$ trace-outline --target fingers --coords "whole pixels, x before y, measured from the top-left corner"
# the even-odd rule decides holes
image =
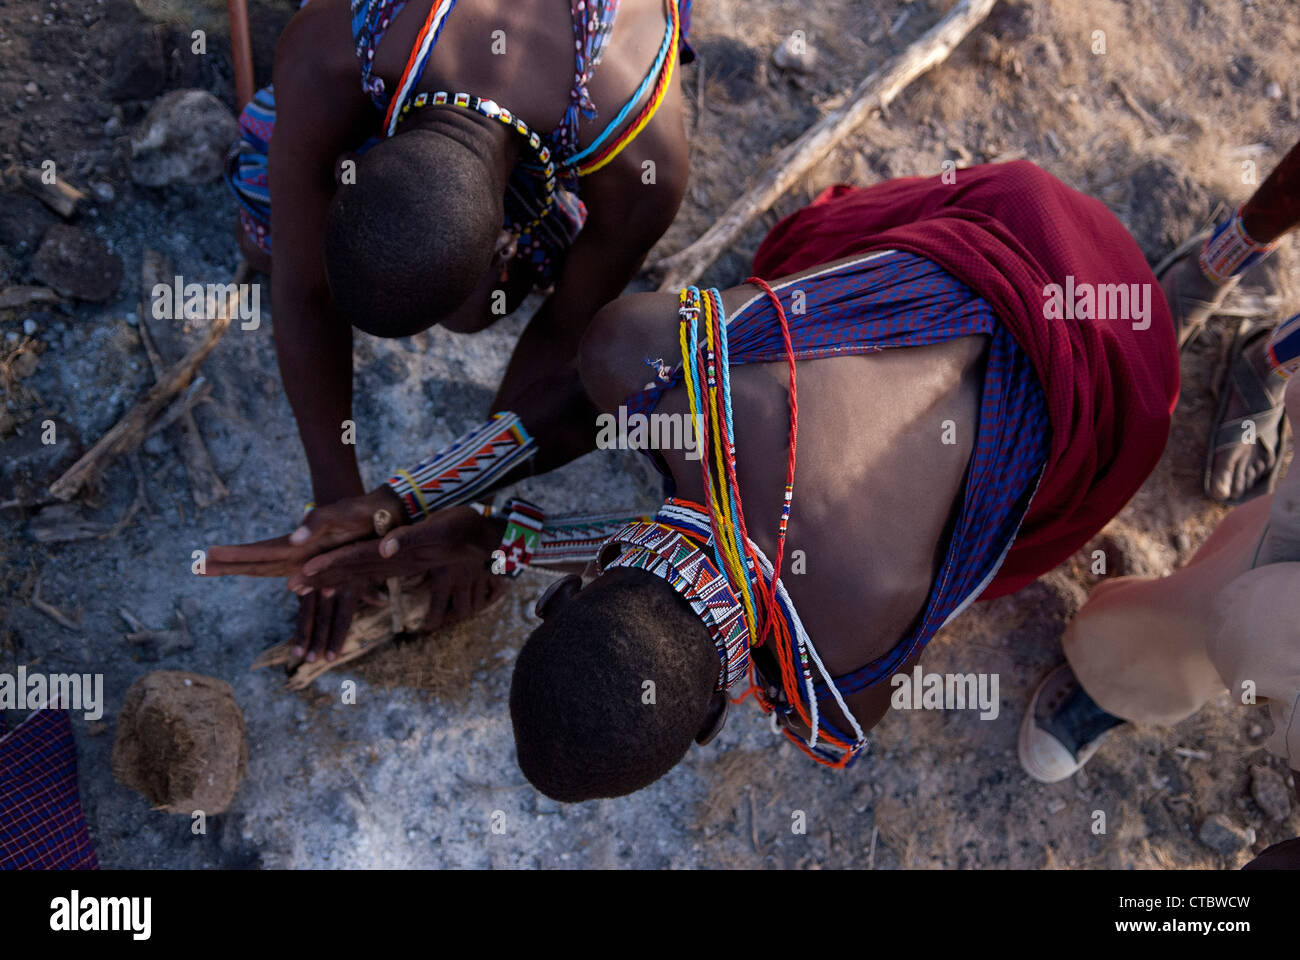
[[[471,581],[467,578],[461,576],[453,588],[452,603],[452,614],[455,622],[467,619],[473,614]]]
[[[289,587],[295,590],[335,587],[351,582],[383,580],[390,576],[401,574],[390,561],[386,561],[379,555],[378,542],[374,540],[339,548],[314,557],[305,563],[300,571],[290,578]]]
[[[314,594],[300,598],[293,642],[293,656],[300,658],[305,656],[311,639],[316,609],[319,597]]]
[[[336,596],[331,626],[325,654],[327,660],[333,660],[341,649],[348,633],[356,606],[356,594],[351,591],[344,591]]]
[[[316,612],[312,628],[310,644],[306,658],[307,662],[311,663],[325,654],[332,627],[334,609],[337,601],[335,597],[315,594],[318,598]]]
[[[450,586],[447,582],[445,577],[435,575],[433,579],[433,589],[431,594],[430,605],[422,629],[430,631],[439,629],[445,621],[450,593]]]

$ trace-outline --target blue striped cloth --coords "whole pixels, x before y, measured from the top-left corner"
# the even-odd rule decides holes
[[[842,694],[853,693],[890,676],[982,592],[996,573],[1019,528],[1049,453],[1051,430],[1045,399],[1030,360],[985,300],[934,262],[908,252],[876,251],[833,270],[774,286],[786,313],[796,360],[869,353],[892,348],[935,344],[970,335],[987,335],[990,341],[976,438],[957,520],[943,562],[916,627],[885,655],[835,682]],[[784,343],[774,307],[766,296],[752,300],[728,320],[727,334],[731,364],[785,361]],[[652,411],[663,391],[681,381],[680,365],[668,382],[657,384],[628,399],[629,413]],[[831,696],[823,684],[817,685],[818,700]]]

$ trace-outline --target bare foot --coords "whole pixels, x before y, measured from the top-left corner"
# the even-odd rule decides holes
[[[1213,437],[1217,437],[1221,427],[1244,418],[1252,419],[1240,424],[1239,442],[1226,443],[1214,456],[1209,493],[1215,500],[1236,502],[1275,466],[1277,458],[1275,434],[1263,420],[1264,409],[1249,409],[1253,405],[1242,395],[1230,371],[1221,388],[1231,392],[1223,418],[1215,424]],[[1272,372],[1266,353],[1267,337],[1260,337],[1245,349],[1235,363],[1246,364],[1258,374],[1267,394],[1276,408],[1281,406],[1286,381]]]

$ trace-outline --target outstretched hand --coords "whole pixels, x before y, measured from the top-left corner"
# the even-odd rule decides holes
[[[423,574],[437,568],[452,566],[488,570],[493,550],[499,545],[501,531],[498,524],[466,505],[441,510],[416,523],[396,529],[380,539],[347,545],[310,558],[290,578],[288,587],[303,595],[315,590],[330,591],[346,585],[377,582]]]
[[[469,618],[488,606],[506,590],[507,577],[492,571],[492,551],[500,544],[500,525],[466,506],[444,509],[423,520],[389,533],[384,538],[345,546],[309,559],[289,580],[289,587],[299,593],[304,604],[319,595],[323,604],[330,601],[349,602],[347,595],[357,584],[428,578],[432,589],[429,610],[422,628],[429,631]]]
[[[288,535],[248,544],[213,546],[208,550],[204,576],[239,575],[265,577],[285,577],[297,572],[303,563],[315,556],[343,545],[375,536],[374,519],[378,510],[386,510],[394,523],[404,523],[405,515],[400,498],[386,485],[365,495],[344,499],[312,510],[303,520],[300,526]]]

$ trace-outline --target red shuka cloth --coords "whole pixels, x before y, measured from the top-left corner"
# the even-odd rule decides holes
[[[777,223],[755,254],[754,273],[770,280],[873,249],[903,249],[935,261],[983,297],[1029,356],[1045,395],[1053,436],[1045,471],[1018,535],[996,577],[981,597],[986,600],[1014,592],[1063,561],[1099,531],[1131,498],[1155,466],[1166,443],[1179,388],[1178,357],[1173,322],[1161,290],[1138,246],[1120,222],[1099,202],[1073,190],[1027,160],[960,169],[950,185],[935,177],[892,180],[866,189],[840,185],[826,189],[809,205]],[[1150,328],[1135,331],[1132,319],[1046,319],[1046,285],[1066,286],[1068,276],[1078,291],[1082,284],[1149,284]]]

